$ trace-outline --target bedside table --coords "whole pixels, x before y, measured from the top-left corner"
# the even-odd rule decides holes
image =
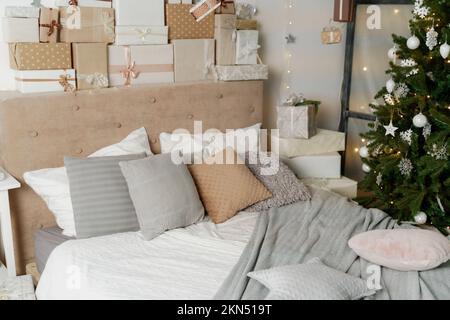
[[[0,300],[36,300],[34,287],[33,280],[31,276],[27,275],[27,276],[14,277],[8,278],[1,280],[0,278]]]

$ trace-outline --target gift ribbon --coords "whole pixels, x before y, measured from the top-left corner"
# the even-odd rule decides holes
[[[69,3],[70,6],[78,6],[78,0],[70,0]]]
[[[86,74],[88,75],[78,74],[77,76],[80,80],[84,80],[85,81],[89,84],[98,89],[108,87],[109,83],[108,78],[105,74],[99,73],[94,73],[92,74]]]
[[[234,0],[223,0],[221,1],[220,10],[223,8],[228,8],[228,4],[229,5],[233,4],[234,6]],[[222,13],[222,11],[219,12]]]
[[[114,17],[109,15],[110,14],[106,12],[102,12],[102,21],[103,25],[106,35],[110,36],[114,36]]]
[[[64,92],[71,92],[71,93],[75,91],[75,87],[68,81],[74,81],[67,75],[60,75],[60,76],[58,81],[60,85],[64,88]]]
[[[245,45],[239,50],[239,54],[238,59],[246,59],[251,55],[257,53],[259,48],[260,48],[260,45],[256,44],[252,44],[247,40]]]
[[[205,41],[204,50],[204,58],[205,64],[203,72],[205,80],[208,79],[208,75],[210,75],[214,76],[214,72],[215,68],[214,69],[215,63],[215,58],[213,54],[211,57],[210,52],[211,52],[210,43]]]
[[[124,47],[125,58],[126,64],[126,68],[122,70],[121,71],[123,77],[125,81],[123,85],[128,86],[131,84],[132,79],[136,79],[139,75],[139,71],[135,70],[136,65],[135,61],[132,61],[131,51],[131,47]]]
[[[200,2],[189,11],[193,15],[197,22],[199,22],[203,19],[209,14],[215,10],[221,5],[221,1],[219,0],[205,0],[202,2]]]
[[[52,20],[50,24],[41,24],[40,26],[42,27],[49,28],[49,32],[48,30],[47,34],[50,37],[55,31],[56,30],[54,29],[59,30],[61,29],[61,25],[55,20]]]

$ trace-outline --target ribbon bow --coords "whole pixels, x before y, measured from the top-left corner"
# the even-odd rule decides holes
[[[142,40],[140,41],[145,41],[146,37],[152,34],[152,30],[151,28],[139,29],[137,28],[134,30],[138,33],[138,37]]]
[[[107,12],[103,12],[102,16],[102,20],[105,32],[108,36],[114,35],[114,17],[109,15]]]
[[[99,88],[103,88],[108,86],[108,78],[103,74],[99,73],[95,73],[86,76],[85,81],[93,86],[98,89]]]
[[[48,36],[50,36],[55,32],[55,28],[56,30],[60,30],[61,29],[61,25],[55,20],[52,20],[50,24],[41,24],[42,28],[43,27],[49,28],[49,31],[47,33]]]
[[[289,106],[296,106],[296,105],[304,102],[305,101],[304,96],[302,93],[297,94],[293,93],[286,99],[284,105]]]
[[[70,0],[69,3],[70,6],[78,6],[78,0]]]
[[[75,87],[69,82],[70,78],[69,75],[60,75],[59,80],[59,84],[64,88],[64,92],[68,92],[72,93],[75,91]]]
[[[125,47],[125,51],[126,69],[125,69],[121,71],[122,75],[125,80],[124,86],[128,86],[132,83],[131,82],[132,79],[136,79],[139,75],[139,71],[135,70],[136,65],[135,61],[132,61],[131,55],[131,51],[129,47]]]
[[[247,41],[243,48],[240,50],[239,59],[242,59],[247,58],[252,54],[258,53],[257,52],[260,47],[260,45],[254,45]]]

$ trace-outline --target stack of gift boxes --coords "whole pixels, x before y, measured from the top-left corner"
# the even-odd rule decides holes
[[[238,80],[259,80],[268,78],[268,68],[260,63],[258,56],[258,33],[256,21],[251,19],[251,10],[242,10],[242,14],[236,14],[236,6],[233,1],[203,0],[198,1],[186,0],[41,0],[42,7],[7,7],[2,22],[4,41],[9,42],[10,66],[14,71],[17,90],[24,92],[75,91],[128,85],[213,80],[233,81]]]
[[[320,188],[329,190],[350,198],[356,198],[357,194],[357,182],[342,176],[341,173],[341,156],[339,152],[345,151],[345,133],[319,129],[317,129],[316,120],[320,102],[307,100],[300,95],[293,94],[281,106],[277,108],[277,123],[279,134],[272,139],[272,150],[279,153],[281,160],[293,170],[299,178],[303,180],[306,184]]]

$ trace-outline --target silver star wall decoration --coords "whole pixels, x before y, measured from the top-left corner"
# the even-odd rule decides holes
[[[285,39],[287,43],[288,44],[292,44],[296,42],[296,37],[294,35],[290,34],[288,34],[285,38]]]

